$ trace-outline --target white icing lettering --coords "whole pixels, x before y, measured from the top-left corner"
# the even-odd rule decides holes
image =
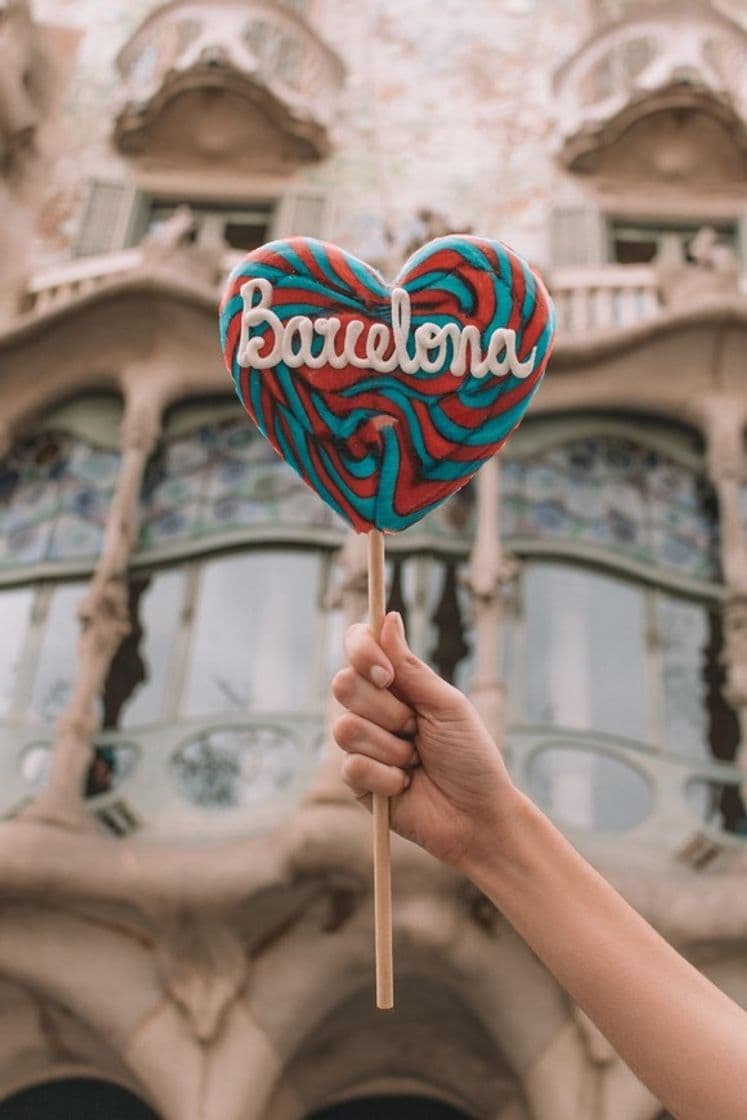
[[[273,289],[269,281],[259,278],[245,283],[240,289],[244,305],[237,359],[242,366],[258,369],[270,368],[282,361],[290,368],[306,367],[317,369],[328,365],[337,370],[349,365],[386,374],[398,368],[407,373],[439,373],[446,363],[449,343],[452,349],[450,372],[457,377],[464,376],[468,369],[472,376],[483,378],[489,373],[497,377],[527,378],[534,369],[537,347],[523,363],[516,353],[516,332],[508,327],[492,331],[484,357],[480,331],[476,325],[422,323],[413,332],[414,354],[409,349],[412,314],[409,294],[402,288],[392,289],[392,327],[380,322],[371,323],[364,340],[365,323],[358,319],[348,320],[343,333],[341,319],[334,317],[313,319],[296,314],[284,322],[271,310]],[[315,335],[323,340],[318,353],[314,354]]]

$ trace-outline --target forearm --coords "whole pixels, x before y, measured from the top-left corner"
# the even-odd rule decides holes
[[[518,796],[512,826],[500,828],[501,840],[492,852],[468,855],[462,869],[488,895],[577,1003],[588,1014],[627,1063],[679,1120],[743,1120],[747,1095],[747,1014],[691,966],[600,877],[530,801]]]

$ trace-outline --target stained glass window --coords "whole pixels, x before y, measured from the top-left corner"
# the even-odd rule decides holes
[[[201,427],[192,433],[170,438],[150,463],[144,485],[140,549],[149,549],[180,540],[192,540],[252,527],[286,525],[305,527],[340,527],[339,519],[301,481],[241,415],[234,419]]]
[[[0,466],[0,568],[76,559],[94,558],[101,549],[106,515],[115,486],[120,460],[119,453],[61,432],[45,431],[17,445]]]
[[[522,459],[504,459],[502,474],[502,535],[522,539],[540,538],[596,546],[632,560],[700,580],[718,580],[717,527],[712,496],[706,483],[693,471],[659,451],[643,447],[626,438],[603,436],[579,439]]]

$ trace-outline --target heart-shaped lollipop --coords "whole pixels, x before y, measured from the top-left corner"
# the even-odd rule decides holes
[[[274,448],[323,499],[357,530],[400,531],[417,521],[464,484],[498,450],[522,418],[544,374],[554,338],[554,308],[541,280],[521,258],[500,242],[469,236],[448,236],[431,242],[409,259],[392,288],[372,268],[338,248],[306,237],[272,242],[249,254],[230,276],[221,305],[221,338],[226,363],[243,406]]]

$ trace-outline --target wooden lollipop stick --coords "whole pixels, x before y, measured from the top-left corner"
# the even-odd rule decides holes
[[[389,816],[389,800],[386,796],[373,794],[374,914],[376,978],[376,1000],[378,1009],[392,1009],[394,1004],[393,976],[390,829]],[[371,530],[368,535],[368,580],[369,626],[377,642],[380,637],[386,609],[385,586],[385,546],[383,533],[378,530]]]

